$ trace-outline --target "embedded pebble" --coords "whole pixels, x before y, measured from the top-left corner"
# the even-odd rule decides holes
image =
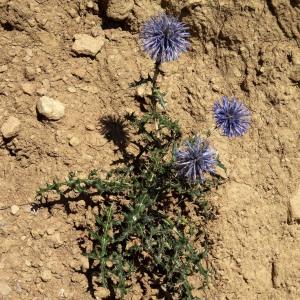
[[[8,296],[10,294],[11,290],[11,289],[7,283],[3,281],[0,281],[0,295],[3,296]]]
[[[50,270],[44,270],[41,272],[41,276],[40,276],[42,280],[42,281],[46,282],[52,279],[52,274]]]
[[[108,17],[116,21],[120,21],[124,20],[128,17],[130,12],[133,8],[134,4],[134,0],[110,0],[108,4],[107,10],[106,13]]]
[[[59,101],[46,96],[43,96],[38,100],[37,105],[37,109],[39,113],[45,117],[50,120],[57,120],[61,119],[64,115],[65,111],[65,106]]]
[[[75,37],[75,41],[72,47],[72,50],[76,53],[82,55],[86,55],[90,56],[95,57],[97,54],[101,49],[104,44],[105,40],[103,36],[92,37],[92,36],[85,34],[75,34],[74,39]]]
[[[21,85],[23,92],[29,95],[33,95],[33,94],[35,91],[35,87],[32,83],[26,82],[27,83],[22,83]]]
[[[294,195],[290,200],[289,207],[290,216],[291,220],[293,220],[299,222],[300,220],[300,186],[297,191]]]
[[[76,93],[76,88],[74,87],[68,87],[67,90],[71,93]]]
[[[78,137],[74,136],[70,139],[69,144],[73,147],[75,147],[79,145],[80,143],[80,139]]]
[[[4,138],[10,138],[15,137],[18,133],[20,129],[20,124],[21,124],[18,118],[12,116],[7,119],[7,121],[2,125],[1,130],[1,132]]]
[[[11,213],[12,215],[16,215],[19,211],[19,207],[16,205],[12,205],[11,208]]]

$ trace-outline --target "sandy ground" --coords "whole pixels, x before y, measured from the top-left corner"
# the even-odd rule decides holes
[[[300,108],[300,0],[251,0],[247,1],[227,0],[212,1],[146,0],[124,1],[107,11],[107,1],[0,0],[0,127],[12,116],[20,120],[20,129],[14,138],[0,141],[0,299],[93,299],[88,291],[89,283],[85,273],[86,263],[78,244],[80,233],[73,224],[87,221],[93,212],[89,210],[68,216],[61,207],[56,207],[51,215],[46,209],[32,214],[29,203],[34,201],[36,189],[55,178],[63,178],[71,171],[87,172],[95,168],[107,171],[118,155],[100,132],[99,119],[109,115],[121,116],[130,111],[140,114],[140,105],[134,99],[136,91],[128,88],[128,84],[152,72],[153,63],[140,49],[138,35],[139,26],[150,16],[163,11],[180,16],[191,28],[191,49],[177,61],[162,65],[165,76],[160,78],[161,89],[167,91],[168,113],[180,121],[185,134],[200,133],[213,126],[212,109],[214,101],[224,95],[235,96],[244,102],[252,111],[252,127],[242,139],[227,139],[216,133],[211,140],[228,170],[229,179],[208,199],[218,210],[218,219],[209,224],[209,234],[214,243],[209,259],[211,275],[208,287],[199,291],[195,282],[195,294],[205,299],[261,299],[300,300],[300,225],[288,219],[288,203],[299,188],[300,170],[299,150]],[[57,122],[41,120],[37,117],[36,102],[44,95],[58,100],[65,104],[65,116]],[[104,45],[95,57],[88,57],[74,53],[72,49],[74,34],[85,34],[103,37]],[[147,293],[136,283],[127,299],[156,299],[155,294]],[[99,300],[103,292],[100,287],[97,293]],[[19,207],[18,213],[11,208],[14,204]]]

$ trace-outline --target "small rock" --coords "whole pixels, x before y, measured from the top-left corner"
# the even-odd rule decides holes
[[[25,264],[27,267],[31,267],[32,265],[30,260],[25,260]]]
[[[37,111],[42,115],[45,117],[50,120],[57,120],[61,119],[64,115],[65,111],[65,106],[59,101],[46,96],[42,96],[37,103]]]
[[[7,121],[3,124],[1,128],[1,132],[4,138],[11,138],[17,135],[20,129],[20,123],[19,119],[16,118],[12,116],[10,117],[9,117]]]
[[[32,67],[29,66],[25,68],[24,75],[26,79],[30,80],[30,81],[35,79],[36,74],[36,70]]]
[[[49,229],[48,227],[46,231],[48,235],[53,235],[55,232],[55,228],[51,227],[49,227]]]
[[[12,205],[11,208],[11,213],[12,215],[16,215],[19,211],[19,207],[16,205]]]
[[[60,233],[58,232],[54,233],[54,234],[50,236],[50,238],[53,243],[54,248],[56,248],[60,247],[64,243],[61,239]]]
[[[149,85],[141,85],[137,87],[136,91],[136,95],[139,97],[144,98],[148,96],[151,96],[152,92],[151,90],[151,86]]]
[[[75,41],[72,47],[72,49],[75,53],[83,55],[87,55],[90,56],[95,57],[97,54],[101,49],[104,44],[104,38],[103,36],[93,37],[89,35],[85,34],[75,34],[74,39],[75,37]]]
[[[295,221],[300,222],[300,189],[299,187],[297,191],[294,195],[290,200],[289,206],[289,210],[290,216],[291,221]]]
[[[29,95],[33,95],[33,94],[35,91],[35,87],[32,83],[26,82],[27,83],[22,83],[21,85],[22,89],[24,92],[25,93]]]
[[[124,20],[128,17],[130,12],[133,8],[134,4],[134,0],[110,0],[108,4],[107,10],[106,13],[108,17],[116,21],[120,21]]]
[[[0,73],[2,73],[8,70],[8,69],[7,65],[3,65],[1,66],[0,67]]]
[[[300,64],[298,65],[299,64],[295,65],[294,65],[292,69],[289,77],[292,81],[299,82],[300,82]]]
[[[78,137],[74,136],[70,139],[69,144],[73,147],[75,147],[79,145],[80,143],[80,139]]]
[[[47,94],[47,89],[45,88],[41,88],[36,91],[39,96],[43,96]]]
[[[46,282],[52,279],[52,274],[50,270],[44,270],[41,272],[41,276],[40,276],[43,282]]]
[[[110,291],[106,288],[102,287],[101,287],[97,288],[97,289],[94,294],[95,294],[96,299],[98,300],[106,298],[110,296]]]
[[[93,37],[98,37],[96,36],[104,35],[104,33],[102,29],[98,24],[97,26],[95,26],[91,29],[91,33]]]
[[[3,281],[0,281],[0,295],[3,296],[8,296],[10,294],[11,290],[11,289],[7,283]]]
[[[96,126],[94,124],[90,123],[86,125],[86,129],[90,131],[92,131],[96,130]]]
[[[300,51],[293,51],[292,54],[292,58],[291,56],[292,60],[292,64],[295,65],[300,65]],[[300,1],[299,2],[300,4]]]

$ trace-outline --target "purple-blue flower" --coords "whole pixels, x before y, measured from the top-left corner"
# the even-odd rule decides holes
[[[175,165],[178,171],[179,176],[185,177],[187,181],[191,183],[195,183],[199,180],[202,184],[205,179],[204,177],[205,173],[214,173],[216,162],[217,164],[216,154],[214,150],[210,147],[208,141],[197,136],[189,140],[184,143],[184,146],[180,149],[175,151]]]
[[[151,18],[147,21],[146,21],[141,30],[140,36],[143,48],[145,52],[149,54],[151,58],[158,62],[170,61],[178,59],[179,55],[183,52],[187,50],[189,43],[187,39],[189,36],[188,30],[188,26],[180,21],[176,18],[168,15],[163,14]]]
[[[233,137],[242,136],[248,129],[250,125],[250,118],[251,114],[247,107],[242,103],[238,101],[234,96],[230,102],[227,97],[223,96],[221,101],[216,101],[213,110],[215,119],[217,127],[221,128],[225,136],[229,137]]]

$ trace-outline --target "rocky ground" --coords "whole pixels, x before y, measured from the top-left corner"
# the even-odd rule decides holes
[[[108,116],[121,116],[128,112],[140,113],[140,104],[135,101],[136,90],[127,87],[130,83],[148,75],[153,68],[153,62],[141,51],[138,38],[139,27],[148,17],[164,11],[178,16],[191,28],[191,49],[178,60],[163,65],[164,77],[159,78],[162,91],[167,91],[167,113],[180,121],[186,135],[201,132],[214,125],[211,111],[214,101],[224,95],[238,97],[252,110],[252,127],[244,138],[229,140],[216,133],[211,140],[228,169],[229,179],[208,199],[218,209],[218,218],[209,225],[209,233],[214,245],[209,258],[211,274],[209,285],[205,290],[198,290],[196,281],[194,294],[205,299],[260,299],[300,300],[300,226],[297,222],[300,218],[300,159],[299,155],[300,145],[300,0],[251,0],[247,1],[225,0],[134,0],[82,1],[72,0],[0,0],[0,126],[1,130],[0,147],[0,299],[93,299],[89,291],[88,261],[82,255],[78,243],[80,232],[73,226],[88,223],[95,211],[85,210],[82,203],[77,203],[69,216],[59,205],[50,213],[46,208],[33,212],[29,209],[37,189],[54,178],[63,178],[71,171],[79,171],[86,175],[90,169],[110,170],[112,161],[118,158],[113,145],[102,136],[99,120]],[[127,299],[156,299],[156,291],[133,282],[133,288]],[[107,295],[107,291],[99,286],[94,295],[100,299]],[[139,96],[148,91],[139,89]]]

